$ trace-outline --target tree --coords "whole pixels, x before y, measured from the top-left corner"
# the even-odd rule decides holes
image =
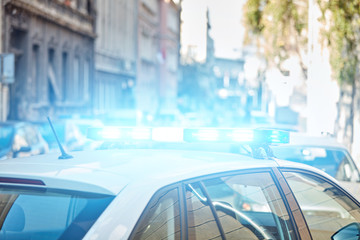
[[[338,81],[341,87],[347,85],[351,85],[351,94],[350,113],[345,126],[345,135],[349,127],[350,136],[349,137],[350,145],[353,141],[354,133],[354,114],[356,91],[356,81],[359,77],[359,59],[360,37],[360,0],[353,0],[349,1],[337,0],[326,1],[322,0],[316,0],[322,12],[322,22],[329,27],[323,29],[323,36],[330,50],[330,63],[332,67],[333,75]],[[340,109],[338,111],[340,114]]]
[[[264,41],[266,57],[270,63],[277,59],[279,60],[275,62],[281,70],[281,62],[292,54],[298,55],[303,69],[304,74],[306,77],[306,65],[302,59],[302,52],[307,51],[307,40],[308,0],[247,0],[244,9],[245,23],[251,34]],[[354,114],[356,91],[356,81],[360,76],[359,71],[360,31],[360,0],[315,0],[322,12],[322,21],[324,25],[322,32],[324,47],[328,47],[330,52],[330,63],[332,67],[332,77],[337,80],[341,88],[347,85],[351,85],[351,98],[349,118],[347,120],[345,133],[349,127],[350,137],[350,143],[353,143],[354,127]],[[340,114],[340,108],[337,113]]]
[[[280,69],[283,61],[294,55],[298,56],[305,78],[307,68],[305,63],[304,53],[306,52],[307,36],[307,19],[308,0],[252,0],[248,0],[244,6],[245,26],[248,28],[247,35],[248,40],[254,36],[258,41],[259,47],[263,48],[265,52],[265,56],[269,64],[275,65]]]

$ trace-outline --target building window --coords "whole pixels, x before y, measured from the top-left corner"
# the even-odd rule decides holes
[[[56,100],[61,98],[61,94],[59,88],[58,89],[57,79],[55,71],[55,50],[52,48],[51,47],[48,51],[48,67],[47,71],[48,87],[48,100],[50,104],[54,104]]]
[[[34,44],[32,48],[32,60],[33,58],[32,65],[32,78],[36,85],[40,84],[39,83],[39,45]],[[38,92],[39,94],[38,93],[39,98],[43,95],[41,94]],[[41,88],[37,88],[39,89]],[[41,90],[37,90],[39,91]]]
[[[68,54],[67,52],[63,52],[62,55],[62,91],[63,89],[62,93],[63,101],[65,101],[67,100],[67,96],[66,91],[67,93],[68,79]]]
[[[90,63],[88,59],[86,59],[84,65],[84,72],[83,85],[83,89],[84,99],[85,101],[89,100],[89,91],[90,75]]]
[[[92,5],[91,0],[87,0],[87,6],[86,4],[87,10],[87,12],[90,16],[92,13]]]
[[[74,65],[73,78],[72,99],[75,100],[79,100],[80,98],[79,88],[80,78],[80,61],[79,57],[76,56],[74,60]]]

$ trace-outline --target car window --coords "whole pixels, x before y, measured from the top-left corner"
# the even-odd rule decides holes
[[[247,236],[247,239],[292,239],[294,236],[294,231],[290,221],[289,215],[278,190],[269,172],[261,173],[249,173],[229,176],[216,178],[203,181],[206,190],[215,208],[227,238],[236,238],[236,236]]]
[[[191,185],[187,185],[186,189],[186,205],[187,219],[188,239],[222,239],[221,234],[214,216],[209,203],[202,192],[200,188],[196,183]]]
[[[359,174],[355,165],[350,156],[346,151],[338,149],[330,149],[321,147],[299,146],[281,146],[277,147],[273,147],[274,154],[277,158],[292,161],[306,164],[317,168],[325,172],[334,177],[338,180],[343,181],[359,181]]]
[[[322,179],[312,175],[303,173],[286,171],[284,175],[291,189],[295,196],[305,218],[313,239],[331,239],[331,236],[335,234],[340,229],[352,223],[360,222],[360,211],[359,206],[344,194],[341,190],[325,181]]]
[[[0,129],[0,150],[3,149],[4,149],[10,146],[12,140],[13,134],[14,131],[12,127],[8,126],[1,126]]]
[[[172,240],[176,239],[180,239],[180,215],[179,213],[180,209],[179,204],[178,189],[172,189],[164,192],[160,192],[153,197],[146,208],[146,210],[143,215],[133,233],[132,239],[147,239],[152,240],[165,239]]]
[[[103,211],[113,198],[113,196],[84,193],[75,193],[67,192],[61,193],[49,191],[36,191],[32,189],[16,189],[0,188],[0,221],[1,225],[0,234],[0,239],[81,239]]]

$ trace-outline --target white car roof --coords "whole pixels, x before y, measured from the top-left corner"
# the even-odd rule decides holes
[[[289,144],[280,145],[281,148],[281,146],[294,145],[311,146],[318,147],[323,147],[340,148],[346,150],[348,149],[342,144],[337,141],[334,137],[319,135],[310,135],[305,133],[295,132],[290,132],[290,140]]]
[[[311,167],[296,163],[273,160],[254,159],[250,157],[233,154],[190,151],[168,150],[142,150],[102,150],[83,152],[71,152],[74,158],[62,160],[58,158],[59,154],[50,154],[40,155],[24,158],[11,159],[0,161],[0,178],[14,178],[39,180],[43,182],[46,187],[79,191],[85,191],[115,195],[128,185],[137,186],[141,186],[145,191],[153,192],[162,187],[179,181],[213,173],[253,168],[274,167],[282,166],[306,169],[322,173]]]

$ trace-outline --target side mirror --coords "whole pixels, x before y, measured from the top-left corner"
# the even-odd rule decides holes
[[[355,222],[350,224],[349,224],[339,230],[333,235],[332,235],[331,239],[334,240],[352,239],[356,240],[359,239],[360,233],[360,224]]]
[[[31,147],[29,146],[24,146],[22,147],[18,150],[13,153],[13,156],[14,158],[18,157],[19,153],[24,152],[29,152],[31,151]]]
[[[19,152],[30,152],[31,151],[31,147],[29,146],[25,146],[21,147],[18,151]]]

